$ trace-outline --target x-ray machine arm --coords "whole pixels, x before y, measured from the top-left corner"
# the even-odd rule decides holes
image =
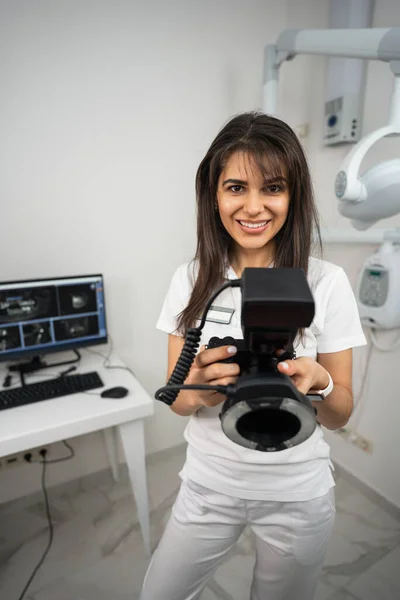
[[[395,159],[378,165],[360,178],[359,171],[362,160],[369,149],[381,138],[400,134],[400,28],[372,28],[360,29],[285,30],[280,35],[275,45],[268,45],[265,49],[263,109],[265,113],[276,114],[279,74],[279,68],[284,61],[293,59],[297,54],[310,54],[384,61],[388,62],[394,75],[394,85],[388,125],[366,136],[353,148],[344,161],[336,178],[335,190],[341,214],[351,219],[353,226],[359,229],[366,229],[380,219],[392,216],[400,212],[400,159]]]

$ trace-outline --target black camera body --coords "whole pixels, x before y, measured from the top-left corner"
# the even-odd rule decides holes
[[[223,363],[235,363],[239,365],[240,369],[240,376],[247,372],[251,372],[252,368],[257,369],[258,365],[258,361],[257,357],[250,349],[246,348],[245,343],[243,339],[236,339],[230,336],[228,336],[221,338],[214,336],[209,341],[207,345],[207,349],[215,348],[225,346],[234,346],[237,348],[237,352],[232,356],[221,361]],[[296,355],[294,351],[283,348],[277,349],[283,351],[279,356],[272,354],[267,358],[269,363],[267,366],[272,370],[274,370],[279,362],[289,359],[294,359]]]
[[[250,350],[246,349],[245,345],[243,340],[236,339],[230,336],[228,336],[221,338],[214,336],[209,341],[207,345],[207,349],[215,348],[225,346],[235,346],[237,350],[236,354],[219,362],[226,363],[235,363],[239,364],[241,374],[250,368],[252,355]]]

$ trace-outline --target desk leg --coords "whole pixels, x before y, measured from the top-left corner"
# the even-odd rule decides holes
[[[147,555],[151,555],[150,538],[149,509],[148,499],[145,454],[144,427],[142,419],[120,424],[118,427],[120,432],[122,444],[124,448],[125,455],[132,487],[137,507],[138,516]]]
[[[108,457],[114,481],[117,482],[119,479],[118,466],[117,445],[116,432],[115,427],[110,427],[103,430],[103,434]]]

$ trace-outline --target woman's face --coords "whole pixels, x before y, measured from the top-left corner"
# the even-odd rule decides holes
[[[249,155],[238,152],[231,156],[221,174],[218,182],[217,199],[219,214],[224,227],[239,247],[249,250],[255,250],[263,248],[275,237],[285,223],[288,213],[290,199],[287,179],[283,177],[265,180],[254,160]]]

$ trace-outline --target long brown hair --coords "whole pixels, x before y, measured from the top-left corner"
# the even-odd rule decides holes
[[[232,154],[240,152],[251,156],[265,178],[285,176],[288,181],[290,198],[288,215],[284,225],[274,238],[275,246],[274,267],[293,267],[302,268],[307,273],[310,254],[314,235],[319,251],[322,248],[318,215],[315,203],[310,174],[306,158],[300,142],[291,128],[283,121],[260,112],[247,112],[234,117],[221,130],[212,143],[198,169],[196,178],[197,218],[197,247],[194,259],[196,276],[189,303],[178,317],[178,330],[184,333],[200,318],[207,302],[211,295],[226,279],[226,271],[232,239],[225,229],[218,214],[215,210],[219,177]]]

